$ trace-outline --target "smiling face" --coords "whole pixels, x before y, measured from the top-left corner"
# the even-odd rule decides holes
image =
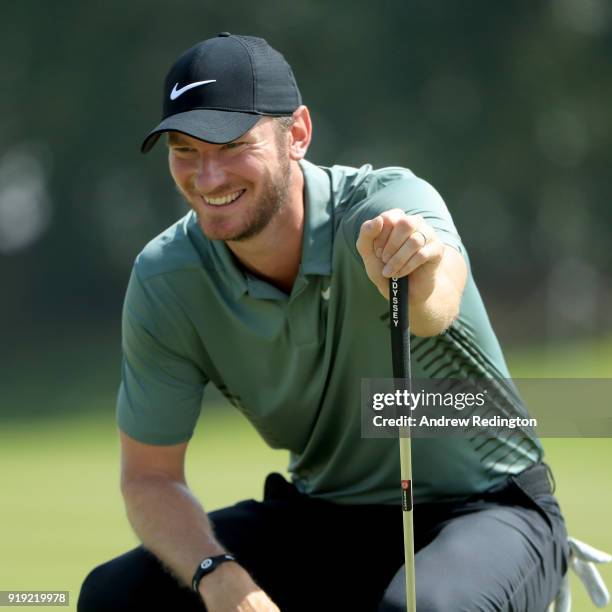
[[[177,132],[169,132],[168,139],[170,171],[179,191],[197,215],[200,227],[208,238],[229,241],[244,241],[258,235],[284,206],[288,195],[291,176],[291,166],[286,135],[272,118],[267,117],[261,119],[252,129],[238,139],[226,144],[211,144]]]

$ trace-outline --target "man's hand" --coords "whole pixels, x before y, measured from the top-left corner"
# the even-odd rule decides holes
[[[467,277],[467,266],[461,254],[456,250],[443,244],[432,227],[419,215],[410,216],[400,209],[391,209],[362,224],[356,247],[364,262],[367,275],[385,298],[389,300],[389,278],[410,275],[409,291],[410,309],[410,328],[415,335],[425,337],[441,334],[449,326],[458,314],[462,295]]]
[[[389,299],[389,278],[410,275],[410,289],[411,299],[425,299],[431,293],[432,283],[444,252],[444,245],[437,236],[435,231],[418,215],[410,216],[400,209],[391,209],[362,224],[357,244],[357,249],[363,259],[368,276],[385,298]]]
[[[254,582],[246,570],[236,563],[223,563],[213,572],[202,579],[199,586],[199,591],[209,612],[280,612],[279,609],[263,590]]]

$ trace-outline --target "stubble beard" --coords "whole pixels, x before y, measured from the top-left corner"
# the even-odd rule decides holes
[[[242,231],[231,237],[225,237],[225,241],[241,242],[253,238],[262,232],[270,222],[285,206],[288,197],[291,175],[291,167],[289,158],[286,151],[279,149],[279,161],[276,176],[269,176],[263,186],[263,192],[255,204],[254,213],[249,223]]]
[[[262,186],[262,193],[253,204],[250,210],[251,215],[248,224],[241,230],[234,234],[217,238],[225,241],[240,242],[253,238],[262,232],[276,215],[284,208],[287,201],[291,182],[291,165],[288,153],[283,147],[278,146],[278,164],[276,174],[267,176]],[[177,186],[179,192],[194,211],[197,217],[197,211],[191,206],[188,196]],[[202,232],[207,235],[205,230],[200,221]]]

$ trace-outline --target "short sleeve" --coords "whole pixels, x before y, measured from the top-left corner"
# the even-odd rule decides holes
[[[467,262],[467,254],[446,204],[438,192],[429,183],[407,172],[406,176],[387,183],[381,188],[376,189],[376,184],[373,180],[374,188],[370,189],[366,197],[357,202],[350,203],[343,220],[343,228],[347,241],[357,256],[356,244],[361,226],[365,221],[373,218],[385,211],[396,208],[400,208],[410,215],[421,215],[427,223],[433,227],[442,242],[454,248],[462,254]]]
[[[200,412],[202,397],[207,378],[181,344],[182,330],[189,323],[180,320],[186,316],[177,309],[172,310],[172,300],[165,300],[163,295],[157,294],[142,283],[134,268],[127,288],[122,317],[122,378],[118,396],[116,417],[119,428],[127,434],[143,443],[165,445],[177,444],[188,440],[192,435]]]

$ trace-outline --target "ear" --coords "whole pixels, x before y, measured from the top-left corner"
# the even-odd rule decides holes
[[[307,107],[302,105],[293,112],[294,121],[289,131],[290,136],[289,145],[289,158],[295,161],[298,161],[304,158],[311,140],[312,134],[312,125],[310,115]]]

